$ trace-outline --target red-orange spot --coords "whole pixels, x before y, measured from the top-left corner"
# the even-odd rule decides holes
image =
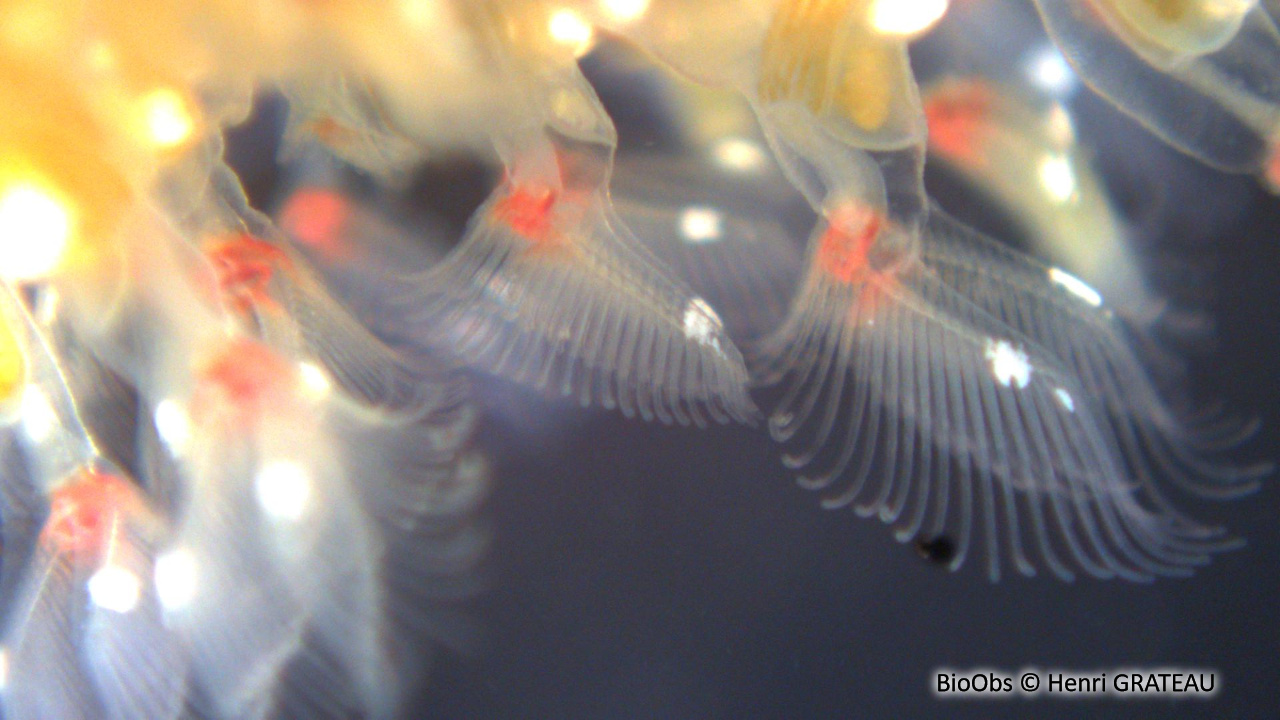
[[[95,568],[99,566],[115,532],[125,518],[140,513],[144,506],[134,486],[128,480],[94,470],[82,469],[70,480],[52,491],[50,501],[50,512],[40,535],[40,542],[53,553],[70,553],[81,568]]]
[[[210,243],[205,252],[213,267],[217,284],[224,297],[236,312],[244,314],[255,308],[276,309],[276,305],[270,294],[269,285],[276,268],[288,269],[290,265],[288,256],[278,247],[247,234],[240,233]]]
[[[296,368],[282,356],[265,345],[249,339],[238,339],[233,341],[197,372],[198,384],[192,399],[192,415],[198,426],[207,426],[229,421],[236,427],[247,428],[254,426],[268,409],[288,403],[290,390],[295,379]]]
[[[333,261],[349,255],[350,248],[343,241],[343,234],[351,215],[350,202],[338,192],[320,188],[298,190],[287,202],[281,214],[281,227],[295,239],[319,251]]]
[[[495,216],[519,235],[530,241],[536,247],[546,248],[558,246],[561,238],[552,225],[552,215],[557,199],[557,193],[549,187],[531,187],[517,186],[509,194],[498,201],[494,209]]]
[[[884,219],[880,213],[861,205],[846,205],[832,212],[828,220],[828,227],[820,238],[817,253],[818,266],[830,277],[841,283],[852,284],[864,281],[867,273],[869,252],[884,226]]]
[[[958,163],[981,167],[986,161],[982,151],[984,135],[989,128],[990,117],[996,98],[991,88],[980,82],[952,82],[930,93],[924,104],[924,108],[929,132],[929,144],[932,150]]]

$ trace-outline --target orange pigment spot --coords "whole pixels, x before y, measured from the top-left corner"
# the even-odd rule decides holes
[[[198,372],[198,385],[192,399],[192,416],[198,425],[206,425],[229,421],[237,427],[248,428],[256,425],[264,413],[271,408],[288,403],[289,390],[295,378],[295,368],[283,357],[265,345],[248,339],[238,339],[233,341]]]
[[[278,309],[270,294],[269,284],[277,267],[289,268],[289,258],[283,251],[271,244],[244,233],[240,233],[223,240],[215,241],[208,246],[206,254],[213,267],[218,288],[233,310],[243,315],[256,308]]]
[[[516,186],[512,192],[498,201],[494,210],[495,216],[515,232],[532,243],[534,247],[547,248],[558,246],[562,239],[552,226],[552,213],[557,201],[557,193],[549,187],[528,187]]]
[[[1263,177],[1269,191],[1274,194],[1280,194],[1280,142],[1273,142],[1264,170]]]
[[[334,148],[340,148],[353,142],[357,133],[349,127],[338,122],[331,117],[325,116],[310,122],[307,126],[311,133],[323,143]]]
[[[81,568],[99,567],[115,530],[126,516],[139,514],[143,507],[136,491],[129,481],[106,473],[85,469],[78,472],[74,478],[51,492],[50,511],[40,536],[40,542],[53,553],[71,553]]]
[[[862,206],[845,206],[833,212],[829,218],[828,227],[821,237],[817,251],[817,260],[820,268],[832,279],[845,284],[852,284],[864,281],[868,271],[868,255],[884,224],[884,218],[878,213]]]
[[[992,106],[995,101],[992,90],[984,84],[976,82],[967,82],[948,86],[941,91],[933,93],[924,104],[931,148],[942,155],[962,164],[981,166],[985,161],[982,151],[984,133],[988,127]]]
[[[351,248],[343,242],[342,233],[346,228],[351,215],[351,208],[347,199],[337,192],[320,188],[299,190],[288,201],[281,214],[281,227],[294,238],[334,260],[341,259],[349,255]]]

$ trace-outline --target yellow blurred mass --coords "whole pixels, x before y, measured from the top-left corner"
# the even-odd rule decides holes
[[[21,396],[26,376],[26,362],[23,348],[15,330],[6,319],[0,319],[0,408],[11,408]]]

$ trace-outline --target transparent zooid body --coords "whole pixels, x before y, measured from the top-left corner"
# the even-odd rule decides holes
[[[433,95],[382,63],[370,67],[378,113],[346,113],[345,124],[369,145],[387,140],[429,146],[438,126],[469,128],[476,146],[487,146],[502,165],[506,177],[475,215],[460,245],[433,270],[392,278],[399,291],[389,305],[415,332],[405,341],[457,355],[460,360],[521,383],[578,400],[668,422],[701,424],[751,419],[754,410],[746,394],[746,372],[740,356],[711,308],[636,248],[610,205],[607,188],[616,135],[610,119],[575,64],[576,44],[564,36],[562,9],[542,2],[489,2],[441,5],[440,11],[461,23],[453,40],[465,46],[477,87],[495,88],[489,98],[502,100],[492,112],[475,113],[476,119],[453,124],[448,113],[422,99]],[[353,49],[376,60],[383,55],[373,42]],[[354,157],[384,176],[379,158]]]
[[[177,718],[186,698],[185,669],[189,661],[182,641],[164,624],[154,585],[155,550],[163,525],[149,507],[138,487],[128,479],[95,469],[83,469],[50,491],[47,515],[5,634],[5,650],[10,669],[4,700],[5,717],[127,718],[140,717]]]
[[[1165,482],[1211,497],[1248,492],[1263,469],[1217,466],[1186,449],[1203,443],[1168,416],[1146,379],[1145,371],[1101,312],[1048,279],[1047,269],[991,244],[934,209],[918,249],[900,253],[896,227],[875,213],[853,206],[816,234],[809,270],[786,323],[760,348],[760,381],[780,385],[783,394],[769,424],[774,438],[788,447],[787,464],[803,472],[801,485],[827,493],[825,507],[849,507],[894,525],[900,541],[956,532],[956,552],[950,564],[959,568],[974,547],[982,547],[989,576],[999,578],[1002,555],[1023,575],[1045,566],[1061,579],[1072,579],[1077,568],[1095,576],[1141,580],[1164,574],[1184,575],[1215,552],[1237,545],[1220,530],[1190,521],[1168,500]]]
[[[4,320],[15,332],[23,419],[10,432],[34,480],[5,505],[5,548],[51,567],[42,586],[24,592],[32,613],[8,625],[23,690],[8,692],[6,717],[175,717],[187,704],[217,718],[262,713],[300,714],[305,707],[359,708],[368,717],[392,717],[439,642],[465,645],[467,630],[449,615],[476,591],[472,571],[485,547],[485,534],[471,521],[484,495],[486,464],[467,446],[476,418],[464,385],[440,362],[409,364],[349,316],[245,200],[235,176],[221,162],[221,143],[212,138],[166,168],[153,204],[121,212],[127,232],[109,238],[123,283],[112,303],[97,305],[64,276],[6,297]],[[138,431],[140,481],[61,482],[73,467],[105,468],[97,450],[107,448],[87,432],[99,415]],[[69,364],[55,357],[64,333],[70,346],[111,368],[133,407],[108,406],[89,394],[108,390],[65,377]],[[122,528],[111,548],[139,547],[123,570],[95,567],[98,528]],[[28,541],[25,525],[41,526],[45,493],[51,497],[49,542]],[[25,310],[28,297],[62,297],[36,320]],[[91,677],[82,667],[93,663],[106,677]],[[96,613],[113,621],[100,633]],[[134,593],[137,611],[121,611]]]
[[[738,144],[712,147],[740,149],[750,161],[744,168],[739,153],[710,152],[709,157],[692,149],[675,158],[620,157],[611,192],[619,214],[641,243],[689,284],[724,320],[725,328],[736,342],[749,344],[776,327],[786,313],[788,299],[797,282],[803,261],[802,251],[792,234],[794,228],[811,223],[810,209],[762,153],[760,145],[737,139]]]
[[[600,182],[593,180],[582,186],[520,181],[518,173],[477,213],[462,246],[423,279],[428,304],[416,312],[418,326],[434,325],[454,349],[493,372],[591,404],[620,408],[626,414],[682,424],[749,420],[754,409],[746,395],[746,371],[716,312],[684,286],[658,269],[616,216]],[[433,304],[446,310],[431,319]],[[435,293],[443,297],[444,303],[429,300]]]
[[[1003,555],[1024,575],[1044,566],[1065,580],[1081,570],[1096,576],[1144,580],[1160,574],[1183,574],[1234,542],[1184,517],[1168,501],[1159,483],[1170,480],[1213,495],[1246,491],[1262,468],[1220,468],[1182,447],[1204,439],[1182,428],[1152,395],[1145,369],[1110,322],[1109,310],[1090,305],[1044,269],[1013,253],[995,252],[988,241],[929,208],[921,180],[926,119],[906,59],[906,33],[882,25],[877,2],[783,3],[774,6],[753,51],[722,58],[718,76],[695,48],[672,48],[670,37],[646,37],[644,24],[620,30],[694,78],[710,78],[736,87],[753,102],[766,138],[786,175],[821,218],[808,243],[805,273],[782,325],[755,350],[753,368],[756,384],[778,387],[780,396],[768,423],[775,439],[787,447],[786,463],[802,473],[801,484],[828,492],[827,507],[849,506],[897,525],[899,539],[959,532],[951,568],[962,565],[974,544],[983,546],[989,576],[998,578]],[[1104,400],[1127,381],[1144,390],[1129,400]]]
[[[212,344],[193,369],[191,392],[186,398],[172,396],[154,409],[158,434],[147,448],[153,483],[177,486],[186,501],[165,559],[170,573],[164,597],[167,620],[192,648],[196,704],[223,718],[266,712],[296,713],[307,707],[357,706],[373,717],[392,717],[431,654],[432,641],[455,631],[431,616],[472,591],[468,576],[485,544],[483,534],[468,521],[483,494],[484,465],[464,449],[473,415],[440,403],[408,415],[371,407],[350,398],[319,363],[295,360],[246,337]]]
[[[1076,138],[1071,116],[1063,104],[1032,101],[1025,91],[992,83],[978,77],[950,78],[930,84],[924,91],[924,107],[930,126],[929,152],[1002,203],[1024,227],[1039,253],[1098,291],[1099,299],[1141,324],[1149,324],[1160,314],[1163,304],[1151,294],[1100,175]]]
[[[28,311],[27,296],[4,286],[3,316],[20,340],[27,370],[17,422],[3,431],[0,458],[4,481],[0,494],[0,513],[3,517],[3,652],[9,670],[1,703],[7,718],[63,717],[76,718],[177,717],[185,697],[187,658],[179,640],[163,625],[151,577],[156,550],[165,538],[169,526],[137,483],[103,456],[108,446],[88,431],[104,421],[129,422],[129,416],[106,387],[90,385],[71,375],[68,348],[46,336],[48,329]],[[164,667],[172,672],[155,674],[153,667]]]
[[[250,208],[215,142],[206,167],[199,158],[182,173],[203,188],[202,203],[186,209],[185,219],[200,246],[181,248],[192,256],[188,291],[196,298],[177,318],[167,314],[169,286],[156,286],[151,309],[155,321],[204,320],[166,338],[167,356],[142,375],[154,428],[143,444],[149,483],[178,502],[175,530],[166,555],[165,618],[192,648],[194,705],[218,717],[305,713],[317,707],[357,707],[370,717],[394,717],[439,643],[466,644],[450,608],[476,591],[471,573],[485,547],[485,535],[473,521],[486,484],[486,463],[468,447],[476,417],[466,386],[440,359],[424,355],[408,360],[353,318],[265,217]]]
[[[1147,0],[1037,0],[1037,7],[1052,38],[1088,84],[1170,144],[1218,169],[1256,174],[1274,188],[1277,183],[1276,143],[1280,122],[1280,69],[1280,36],[1273,19],[1255,0],[1190,0],[1174,2]]]

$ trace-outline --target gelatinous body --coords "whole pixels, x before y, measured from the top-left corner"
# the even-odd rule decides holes
[[[1148,322],[1159,314],[1161,304],[1148,290],[1121,221],[1092,162],[1077,141],[1069,112],[1061,104],[1031,101],[1028,92],[1000,86],[978,78],[952,79],[937,82],[925,89],[925,109],[930,127],[930,152],[1001,203],[1023,227],[1039,253],[1097,290],[1101,298],[1133,319]]]
[[[778,3],[759,39],[759,55],[724,55],[717,71],[691,49],[685,55],[642,25],[619,30],[693,77],[723,77],[753,101],[765,135],[787,176],[822,217],[810,238],[805,275],[782,325],[756,351],[755,381],[782,391],[769,422],[774,438],[790,447],[786,463],[805,472],[801,483],[814,488],[843,487],[826,505],[845,506],[897,523],[899,539],[956,531],[955,568],[966,560],[978,523],[983,526],[988,573],[998,578],[1001,554],[1028,575],[1041,563],[1064,579],[1080,568],[1095,576],[1146,579],[1159,574],[1182,574],[1233,542],[1181,516],[1152,477],[1158,474],[1209,494],[1244,492],[1261,469],[1222,467],[1178,448],[1194,435],[1169,416],[1107,314],[1071,292],[1066,275],[1026,270],[1024,259],[987,252],[987,241],[929,210],[921,181],[925,118],[906,59],[905,37],[875,23],[875,3]],[[996,160],[963,125],[943,139],[978,163]],[[859,67],[857,101],[841,102],[843,70]],[[1129,382],[1143,390],[1130,399],[1104,401],[1100,398]],[[867,43],[846,45],[835,38],[845,32],[864,33]],[[1057,307],[1031,321],[1023,314],[1039,302]],[[1029,528],[1036,563],[1023,543],[1022,527]]]
[[[1280,83],[1276,83],[1280,57],[1280,35],[1271,17],[1249,0],[1198,0],[1168,3],[1120,0],[1074,0],[1070,2],[1036,2],[1046,27],[1060,48],[1089,85],[1169,143],[1214,167],[1230,171],[1255,173],[1274,185],[1275,147],[1280,118]]]
[[[24,573],[23,588],[17,598],[18,611],[8,617],[3,646],[10,663],[4,698],[5,717],[177,717],[185,698],[187,657],[177,637],[162,623],[151,578],[158,522],[135,484],[117,475],[85,468],[50,491],[48,512],[37,548]],[[168,669],[164,675],[153,671],[156,666]]]
[[[400,716],[436,646],[467,646],[467,624],[444,618],[474,596],[489,534],[479,521],[489,466],[473,445],[479,405],[458,365],[590,405],[677,425],[756,420],[755,396],[770,401],[768,430],[806,487],[824,492],[824,506],[878,516],[923,553],[956,569],[980,549],[993,579],[1005,568],[1141,580],[1187,573],[1236,541],[1184,514],[1168,484],[1202,496],[1229,497],[1251,489],[1266,467],[1233,467],[1218,458],[1242,428],[1187,423],[1169,408],[1107,300],[1113,294],[996,245],[931,207],[922,180],[928,117],[935,146],[1044,235],[1119,235],[1081,154],[993,87],[943,88],[922,107],[906,48],[947,6],[939,0],[651,0],[647,3],[521,0],[79,2],[0,1],[0,369],[0,490],[5,718],[311,717],[326,712],[373,718]],[[1243,1],[1046,0],[1038,4],[1049,28],[1090,82],[1174,143],[1223,167],[1273,171],[1278,36],[1264,9]],[[674,92],[689,127],[671,157],[615,160],[619,133],[578,63],[605,29],[694,81],[738,93],[736,105]],[[276,222],[253,206],[224,157],[223,130],[244,119],[263,90],[287,97],[282,163],[315,186],[295,194]],[[443,189],[414,183],[417,166],[464,156],[485,167],[487,196],[446,253],[395,237],[399,201]],[[445,223],[423,235],[443,245]],[[751,373],[736,340],[750,341]]]
[[[670,267],[722,317],[730,338],[748,345],[775,328],[782,319],[803,264],[803,248],[796,241],[791,228],[809,225],[812,214],[802,197],[788,186],[777,169],[763,156],[759,167],[750,162],[745,168],[736,154],[717,153],[712,145],[708,157],[655,158],[621,157],[611,190],[619,215],[649,252]],[[745,144],[746,153],[762,152],[763,144]]]
[[[549,191],[515,185],[502,188],[473,221],[461,247],[416,282],[423,288],[406,297],[419,306],[413,324],[430,330],[435,342],[496,373],[591,404],[622,408],[623,413],[671,422],[704,424],[708,416],[719,422],[750,419],[754,409],[746,393],[746,371],[740,356],[715,313],[681,284],[668,278],[634,248],[625,229],[600,191],[569,193],[559,200]]]
[[[872,10],[877,3],[871,0],[831,0],[823,2],[781,2],[776,10],[762,48],[758,100],[765,104],[790,101],[801,103],[835,135],[848,144],[868,150],[894,149],[918,140],[920,131],[914,85],[902,39],[875,27]]]
[[[1257,4],[1257,0],[1098,0],[1095,6],[1126,39],[1127,43],[1155,63],[1171,65],[1184,58],[1201,56],[1221,49],[1234,39],[1245,17]]]
[[[1102,311],[1035,275],[1031,261],[999,249],[934,210],[919,255],[877,270],[864,253],[863,235],[819,229],[820,248],[830,245],[831,261],[813,264],[786,323],[761,347],[760,379],[785,389],[769,425],[774,438],[791,448],[785,462],[805,472],[802,485],[828,492],[826,507],[849,507],[895,525],[900,540],[955,532],[955,569],[981,541],[991,578],[999,577],[1002,555],[1025,575],[1042,565],[1066,580],[1079,568],[1094,576],[1141,580],[1164,574],[1184,574],[1216,551],[1235,546],[1220,530],[1194,523],[1174,509],[1155,477],[1206,494],[1247,492],[1262,469],[1219,466],[1185,449],[1195,435],[1174,422],[1151,389],[1142,368]],[[870,247],[891,239],[895,231],[888,225]]]
[[[177,530],[174,551],[190,575],[192,590],[178,593],[169,608],[174,626],[191,644],[198,681],[217,715],[237,716],[256,708],[289,714],[308,704],[355,703],[377,717],[391,714],[419,663],[416,646],[434,631],[420,617],[438,604],[432,595],[462,584],[484,546],[484,537],[464,519],[482,496],[483,467],[461,447],[470,432],[471,413],[451,407],[443,397],[417,418],[380,416],[353,402],[325,379],[322,367],[295,363],[257,342],[239,341],[227,346],[200,370],[189,416],[207,433],[180,450],[178,469],[190,474],[190,505]],[[319,673],[329,658],[338,658],[339,675],[326,684],[292,683],[293,673]],[[242,664],[245,657],[260,658],[257,666]]]

